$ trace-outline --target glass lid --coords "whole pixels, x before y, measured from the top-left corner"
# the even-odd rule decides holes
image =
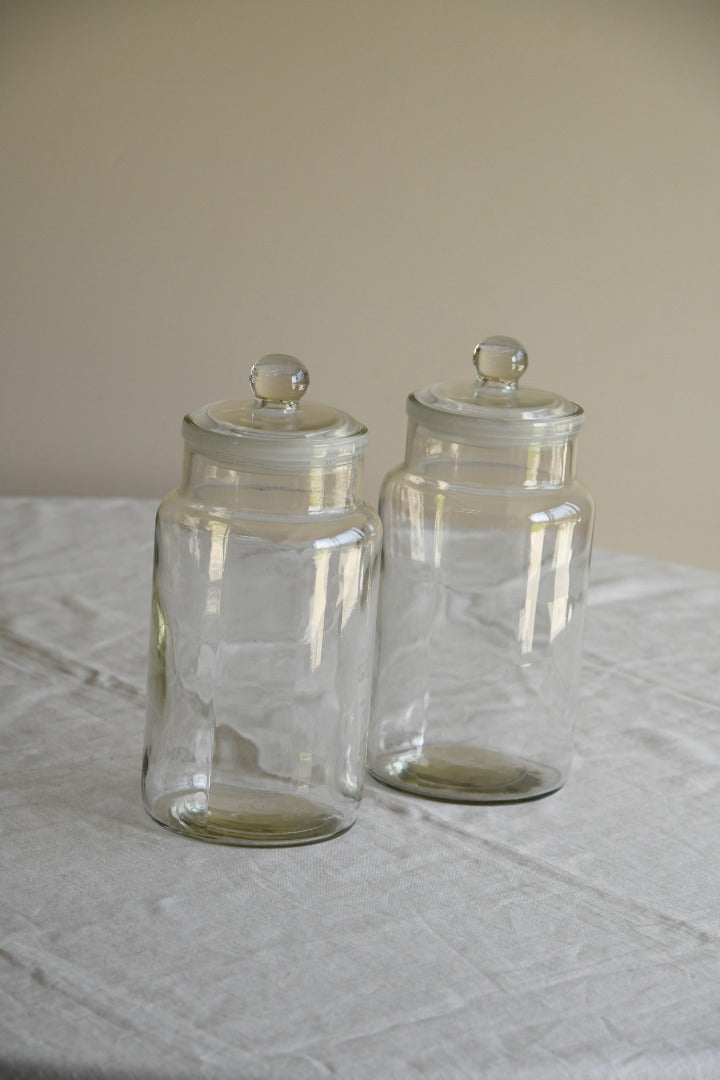
[[[309,370],[297,358],[283,354],[272,354],[264,357],[252,367],[249,380],[254,395],[252,399],[229,399],[210,404],[186,416],[183,425],[183,437],[192,449],[206,456],[230,465],[252,460],[268,463],[275,461],[286,465],[299,464],[320,458],[347,458],[364,452],[368,429],[350,415],[330,406],[301,400],[309,385]]]
[[[418,423],[443,436],[470,442],[524,442],[530,439],[565,439],[575,432],[582,423],[583,411],[580,406],[555,393],[518,385],[528,363],[528,353],[518,341],[508,337],[494,336],[485,339],[476,347],[473,358],[478,377],[473,381],[436,383],[412,393],[407,402],[407,414]]]

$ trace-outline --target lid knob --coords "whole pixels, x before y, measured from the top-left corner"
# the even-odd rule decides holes
[[[500,384],[506,389],[516,389],[520,378],[526,369],[528,362],[528,355],[521,343],[514,339],[502,336],[492,336],[483,340],[474,351],[473,361],[478,373],[480,386],[489,383]]]
[[[271,354],[265,356],[253,365],[249,377],[252,390],[258,405],[291,409],[295,409],[309,384],[309,373],[304,364],[295,357],[283,354]]]

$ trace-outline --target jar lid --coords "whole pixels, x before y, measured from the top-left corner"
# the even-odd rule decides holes
[[[474,381],[436,383],[410,394],[407,404],[407,413],[413,420],[434,432],[460,441],[490,444],[565,440],[578,430],[583,420],[583,411],[580,406],[552,392],[519,386],[519,379],[527,368],[528,354],[522,345],[511,337],[493,336],[485,339],[476,347],[473,357],[478,376]]]
[[[249,380],[254,397],[250,399],[229,399],[207,405],[183,418],[183,437],[192,450],[227,465],[234,466],[252,461],[264,464],[278,463],[285,467],[306,466],[309,461],[347,459],[364,452],[367,439],[367,428],[349,415],[328,405],[300,402],[310,383],[308,369],[297,358],[280,353],[264,356],[251,368]]]

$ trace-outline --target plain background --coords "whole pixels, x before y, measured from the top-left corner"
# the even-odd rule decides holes
[[[311,367],[311,395],[354,413],[372,429],[366,472],[366,498],[375,502],[381,476],[403,456],[406,393],[428,382],[472,375],[471,354],[478,339],[497,332],[519,337],[531,355],[525,382],[559,391],[586,407],[578,473],[598,497],[598,544],[720,569],[718,492],[720,252],[720,3],[686,0],[90,0],[0,0],[0,322],[2,369],[0,408],[0,492],[160,496],[178,482],[182,413],[205,402],[246,393],[250,364],[267,351],[294,352]]]

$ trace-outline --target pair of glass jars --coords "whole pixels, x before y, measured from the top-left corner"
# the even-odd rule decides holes
[[[409,395],[407,457],[383,482],[379,517],[361,501],[361,475],[368,430],[350,416],[327,406],[300,401],[309,383],[307,369],[291,356],[266,356],[250,372],[253,399],[217,402],[185,417],[182,485],[163,500],[157,513],[143,797],[150,816],[173,830],[210,841],[261,846],[304,844],[336,836],[354,824],[367,768],[380,781],[413,794],[468,803],[498,803],[537,798],[561,788],[570,768],[593,521],[592,499],[575,478],[575,444],[582,417],[581,407],[554,394],[519,386],[528,356],[512,338],[488,338],[476,349],[474,381],[436,384]]]

